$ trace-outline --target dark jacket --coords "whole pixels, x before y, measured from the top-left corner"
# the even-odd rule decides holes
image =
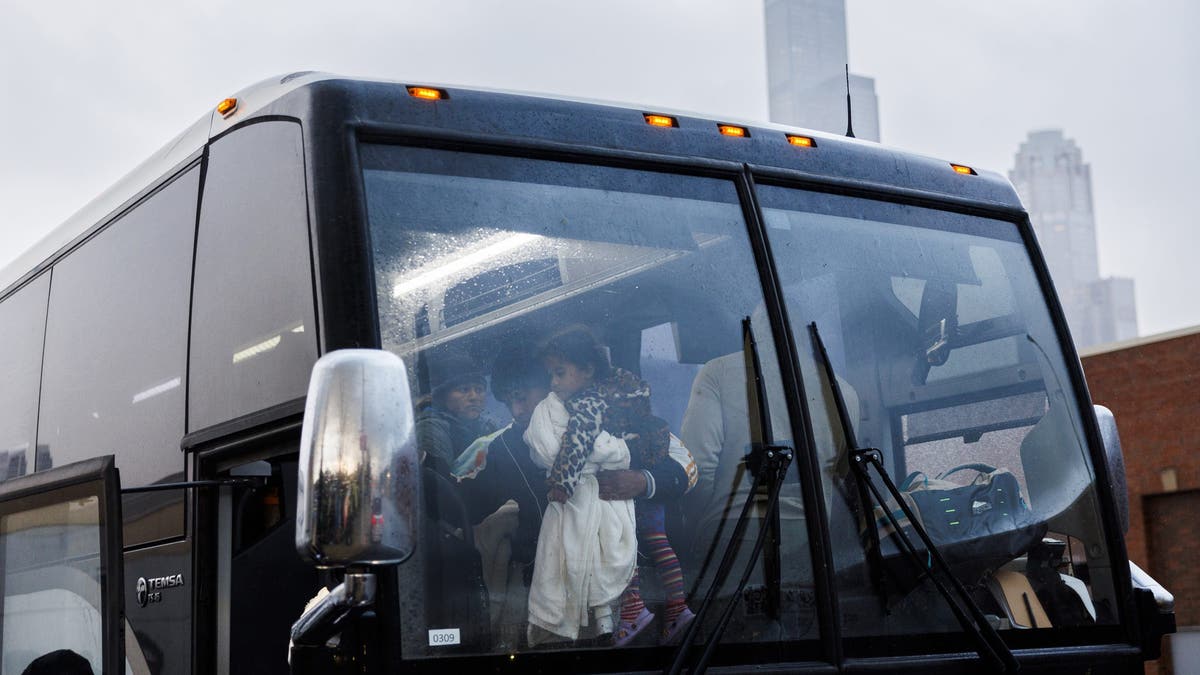
[[[491,421],[483,417],[473,420],[467,420],[457,417],[433,404],[418,411],[415,424],[418,446],[425,455],[424,465],[444,476],[449,476],[451,466],[460,453],[468,447],[475,439],[495,431],[496,427]]]
[[[486,468],[474,478],[465,480],[459,485],[471,519],[476,525],[511,499],[516,501],[519,509],[518,526],[512,542],[512,560],[525,564],[532,563],[541,526],[541,518],[546,506],[545,473],[531,460],[529,448],[524,441],[521,433],[510,427],[488,445]]]

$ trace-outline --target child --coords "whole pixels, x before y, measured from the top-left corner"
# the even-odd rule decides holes
[[[665,421],[651,414],[650,385],[631,372],[611,367],[604,349],[585,327],[571,327],[552,337],[540,352],[551,378],[551,390],[564,402],[569,418],[560,449],[547,479],[550,501],[563,503],[573,494],[598,436],[603,432],[625,441],[629,451],[631,468],[648,470],[670,460],[670,431]],[[635,506],[638,543],[650,553],[667,596],[662,634],[665,641],[671,640],[685,628],[694,616],[686,606],[681,568],[674,551],[666,537],[663,504],[640,501]],[[639,591],[639,579],[635,565],[631,580],[621,597],[620,623],[614,635],[615,645],[622,646],[633,640],[656,616],[645,607]]]
[[[579,457],[577,469],[565,485],[552,489],[538,534],[528,598],[528,641],[532,646],[554,637],[577,640],[585,628],[591,637],[615,632],[611,606],[627,586],[635,571],[637,541],[633,501],[601,500],[596,473],[602,470],[628,469],[630,454],[626,442],[598,429],[582,429],[553,390],[536,406],[523,436],[534,463],[544,471],[558,462],[566,434],[587,434],[587,454]]]

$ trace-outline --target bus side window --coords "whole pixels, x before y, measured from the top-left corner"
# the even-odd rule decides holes
[[[0,481],[20,476],[33,470],[38,398],[41,376],[42,352],[50,274],[42,275],[0,303],[0,344],[5,346],[0,353],[0,371],[8,374],[7,382],[0,389]]]
[[[114,453],[125,487],[182,480],[186,463],[178,447],[184,432],[184,404],[188,297],[199,171],[194,167],[121,216],[53,266],[45,340],[42,392],[38,426],[37,471],[64,465],[103,453]],[[123,501],[126,546],[182,535],[184,527],[183,492],[165,491],[130,495]]]
[[[317,349],[302,142],[299,124],[275,121],[250,125],[214,142],[210,149],[199,222],[193,300],[189,409],[189,431],[197,430],[304,396]]]

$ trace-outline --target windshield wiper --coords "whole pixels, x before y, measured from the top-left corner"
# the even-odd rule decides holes
[[[712,633],[700,658],[690,671],[693,675],[704,673],[708,664],[756,565],[769,531],[778,546],[778,500],[787,469],[794,455],[791,447],[775,445],[757,347],[752,334],[750,316],[743,320],[743,350],[746,360],[746,372],[753,386],[748,389],[749,401],[748,413],[751,430],[751,449],[744,462],[753,475],[753,482],[709,588],[674,655],[671,665],[664,673],[677,675],[681,672],[689,651],[719,589],[728,578],[742,537],[750,519],[750,510],[762,485],[768,485],[766,522],[759,530],[751,554],[736,588]],[[778,572],[778,563],[769,566]],[[778,592],[778,579],[774,579],[775,589]]]
[[[928,570],[929,577],[945,600],[961,626],[975,640],[977,653],[1001,673],[1016,673],[1020,667],[1014,655],[954,574],[885,469],[880,449],[859,447],[836,374],[815,322],[810,324],[811,337],[825,370],[833,396],[836,410],[850,454],[850,465],[856,474],[860,487],[864,486],[884,513],[901,543],[901,548],[919,569],[926,570],[927,565],[887,504],[886,499],[872,480],[869,469],[874,466],[886,488],[908,519],[910,525],[923,542],[938,572],[948,578],[955,592],[951,591],[931,566]],[[868,512],[868,529],[873,529],[872,519]],[[861,508],[870,509],[870,502],[864,502]],[[876,541],[876,552],[880,550]]]

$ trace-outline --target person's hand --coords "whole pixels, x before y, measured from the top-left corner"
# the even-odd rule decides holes
[[[648,487],[646,477],[641,471],[631,470],[605,470],[597,473],[596,477],[599,489],[599,495],[602,500],[628,500],[638,498],[645,495]]]
[[[547,497],[552,502],[564,503],[569,499],[566,491],[559,487],[554,487],[549,490]]]

